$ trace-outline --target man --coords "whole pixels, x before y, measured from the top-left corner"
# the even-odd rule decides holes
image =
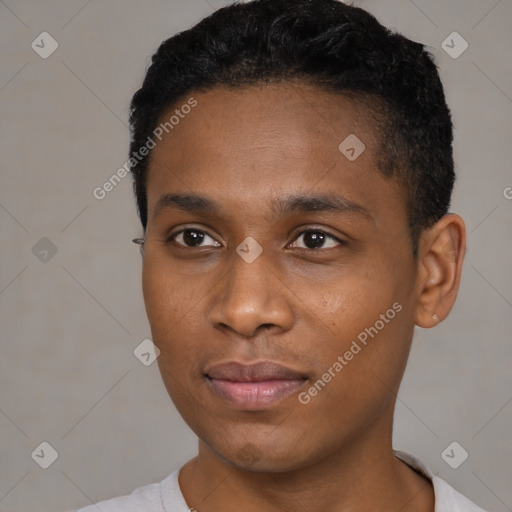
[[[464,220],[448,211],[454,181],[451,119],[436,67],[422,45],[390,32],[368,13],[334,0],[259,0],[220,9],[196,26],[165,41],[156,52],[143,84],[132,100],[131,170],[144,235],[142,239],[144,300],[163,380],[173,402],[199,440],[198,455],[161,482],[138,489],[133,494],[97,504],[102,511],[330,511],[473,512],[482,510],[433,474],[415,457],[392,449],[393,409],[416,325],[429,329],[445,319],[453,306],[459,286],[465,247]]]

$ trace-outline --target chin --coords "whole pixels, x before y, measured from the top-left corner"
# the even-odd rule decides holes
[[[309,465],[310,462],[307,456],[297,450],[297,443],[290,443],[286,447],[284,442],[276,446],[267,442],[251,442],[243,440],[235,445],[225,446],[215,443],[215,445],[209,444],[209,448],[213,453],[227,464],[240,470],[253,472],[280,473],[299,470]]]

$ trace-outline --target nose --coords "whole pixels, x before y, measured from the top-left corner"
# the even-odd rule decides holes
[[[209,315],[209,320],[215,328],[222,330],[230,329],[246,337],[252,337],[260,327],[273,328],[284,331],[291,329],[294,318],[289,298],[292,293],[277,276],[277,272],[266,260],[265,251],[254,261],[250,264],[236,254],[230,270],[219,288]]]

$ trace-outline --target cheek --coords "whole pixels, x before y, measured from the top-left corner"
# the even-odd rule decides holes
[[[197,284],[191,276],[181,276],[173,270],[169,262],[157,256],[148,255],[144,262],[142,273],[142,286],[145,305],[149,322],[152,328],[158,330],[165,329],[169,332],[181,321],[186,320],[187,316],[193,314],[194,307],[200,300],[203,290],[198,288]]]
[[[144,301],[149,322],[154,336],[165,325],[172,325],[178,317],[179,312],[175,294],[171,293],[175,286],[173,282],[168,278],[168,274],[159,270],[158,266],[149,263],[145,261],[142,274],[142,285]]]
[[[380,269],[371,269],[367,267],[358,269],[352,268],[340,273],[336,278],[322,283],[320,294],[317,283],[305,282],[305,287],[302,291],[302,298],[309,298],[303,301],[313,313],[313,316],[332,338],[344,340],[357,335],[361,330],[373,324],[397,299],[397,290],[389,275],[378,271]]]
[[[192,336],[191,332],[183,333],[184,327],[191,325],[190,318],[193,314],[193,298],[187,292],[187,287],[177,281],[176,277],[161,265],[157,265],[154,261],[144,261],[142,276],[142,287],[147,317],[150,325],[153,341],[160,350],[159,364],[167,366],[171,364],[176,367],[176,355],[172,352],[178,352],[175,340],[183,340],[183,336]],[[182,346],[178,356],[183,359],[184,351],[190,344],[181,342]]]
[[[208,290],[207,286],[198,287],[197,281],[192,286],[193,279],[189,276],[181,276],[169,270],[169,266],[159,263],[157,258],[145,260],[142,275],[142,282],[144,301],[154,343],[160,350],[160,356],[158,360],[162,372],[183,375],[191,370],[191,365],[196,364],[198,351],[204,336],[204,315],[201,315],[200,309]]]
[[[412,331],[410,316],[406,304],[406,295],[390,272],[354,272],[324,288],[322,293],[318,294],[313,315],[317,328],[323,335],[315,337],[308,348],[316,360],[317,378],[321,378],[323,373],[334,366],[340,355],[343,360],[334,372],[338,377],[333,380],[331,391],[345,400],[351,400],[350,395],[356,392],[371,395],[382,396],[382,384],[378,380],[379,376],[393,389],[405,363]]]

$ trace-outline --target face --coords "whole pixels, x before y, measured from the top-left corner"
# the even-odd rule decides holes
[[[198,103],[152,151],[147,180],[148,216],[143,274],[143,293],[154,342],[161,351],[158,361],[164,383],[179,412],[211,453],[238,467],[270,471],[296,470],[345,450],[357,440],[389,437],[395,397],[406,363],[414,325],[416,267],[412,255],[403,190],[392,180],[384,179],[377,169],[378,140],[369,110],[353,100],[302,85],[283,84],[238,90],[218,89],[192,95]],[[339,145],[352,133],[364,146],[352,137],[340,150]],[[168,119],[177,106],[162,118]]]

